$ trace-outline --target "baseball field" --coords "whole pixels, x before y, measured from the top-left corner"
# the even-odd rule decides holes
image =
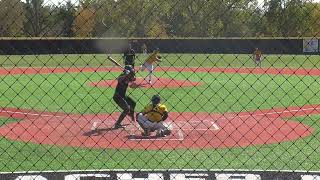
[[[320,65],[319,56],[285,55],[267,55],[263,57],[262,67],[256,68],[251,55],[221,54],[162,54],[163,60],[156,68],[154,86],[143,85],[143,79],[148,73],[139,71],[137,75],[139,83],[128,90],[128,94],[137,102],[137,113],[150,101],[150,97],[156,93],[160,94],[169,111],[169,117],[167,121],[173,125],[173,133],[167,138],[138,138],[141,130],[131,125],[129,129],[112,130],[112,126],[119,115],[120,110],[113,101],[114,80],[122,71],[106,60],[106,55],[50,55],[0,56],[1,69],[0,104],[1,108],[0,115],[0,172],[26,171],[100,169],[226,169],[299,170],[316,171],[320,169],[320,92]],[[98,133],[91,132],[93,122],[98,122]],[[136,65],[144,61],[146,55],[139,55]],[[131,130],[137,135],[135,139],[127,138]],[[120,55],[112,55],[120,61]],[[129,118],[124,123],[131,124]]]

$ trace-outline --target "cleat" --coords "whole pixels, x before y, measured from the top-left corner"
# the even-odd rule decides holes
[[[127,126],[119,124],[115,124],[114,129],[126,128],[125,127]]]
[[[135,139],[137,137],[134,135],[130,135],[129,134],[128,139]]]
[[[98,121],[94,121],[91,128],[91,131],[95,131],[94,132],[98,130]]]
[[[171,131],[167,129],[163,130],[161,130],[157,131],[156,136],[159,137],[165,137],[170,135],[171,133]]]

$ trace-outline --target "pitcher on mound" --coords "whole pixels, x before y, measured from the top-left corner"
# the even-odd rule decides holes
[[[161,58],[159,49],[156,49],[146,60],[142,65],[141,64],[140,70],[143,71],[146,69],[149,71],[148,75],[146,79],[150,85],[151,83],[152,85],[152,77],[154,69],[154,65],[152,65],[156,62],[161,62]]]

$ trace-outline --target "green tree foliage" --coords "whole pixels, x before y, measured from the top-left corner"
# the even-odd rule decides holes
[[[304,32],[305,36],[314,37],[320,37],[320,3],[315,4],[311,3],[307,3],[305,7],[304,6],[305,11],[308,15],[305,19],[305,20],[307,23],[306,31]]]
[[[23,3],[19,0],[1,0],[0,3],[0,36],[7,37],[12,36],[12,37],[16,36],[20,36],[23,35],[23,25],[26,20],[25,14],[25,10],[23,6]]]
[[[266,33],[272,36],[278,34],[281,36],[283,35],[278,31],[281,29],[283,18],[283,0],[265,0],[264,7],[265,14],[266,20]]]
[[[25,6],[27,22],[26,20],[25,25],[25,34],[28,36],[33,36],[37,37],[40,36],[44,26],[44,20],[45,22],[44,15],[43,0],[26,0]]]
[[[301,37],[309,35],[310,33],[309,31],[312,26],[316,25],[316,23],[311,21],[312,16],[317,10],[316,6],[320,5],[316,3],[312,3],[308,0],[270,0],[266,1],[265,5],[266,17],[267,20],[266,25],[267,29],[267,33],[272,36],[295,37]]]
[[[71,2],[70,0],[66,2],[67,3],[59,8],[59,11],[57,16],[59,21],[62,23],[61,27],[60,36],[66,37],[70,37],[74,36],[74,33],[72,29],[72,25],[75,19],[76,11],[74,6]]]
[[[48,3],[44,4],[44,0],[0,0],[0,18],[1,23],[0,32],[0,36],[22,36],[71,37],[75,36],[80,37],[152,37],[156,38],[175,37],[259,37],[263,36],[272,37],[290,37],[319,36],[320,16],[320,5],[309,0],[264,0],[264,4],[257,0],[192,0],[174,1],[152,0],[79,0],[80,4],[72,4],[70,0],[59,5],[55,5]],[[7,9],[15,9],[15,11],[10,11]]]
[[[115,14],[119,12],[117,12],[116,5],[118,3],[113,0],[97,0],[90,3],[91,7],[95,9],[95,27],[93,31],[93,35],[99,37],[111,37],[116,36],[116,32],[119,32],[120,27],[118,21],[116,21],[116,16],[120,16]]]
[[[72,25],[72,29],[75,36],[80,37],[91,37],[94,29],[95,21],[95,9],[93,8],[91,8],[90,1],[86,0],[87,1],[81,1],[80,8],[79,8],[75,18]]]

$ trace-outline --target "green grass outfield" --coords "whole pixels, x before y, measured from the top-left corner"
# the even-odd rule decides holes
[[[72,66],[81,67],[88,66],[93,67],[112,66],[111,62],[106,59],[106,55],[99,54],[95,55],[22,55],[0,55],[0,65],[3,67],[68,67]],[[214,66],[219,67],[254,67],[253,56],[245,54],[162,54],[163,60],[160,66],[177,66],[200,67],[198,66],[206,67],[210,67]],[[284,68],[282,67],[297,68],[320,68],[320,59],[319,55],[282,55],[264,55],[262,66],[267,67]],[[139,54],[137,56],[136,64],[141,64],[148,56]],[[121,57],[120,55],[114,55],[114,57],[120,61]]]
[[[171,150],[159,151],[92,149],[41,145],[11,141],[4,138],[0,138],[0,171],[50,170],[79,169],[154,169],[196,168],[201,169],[279,169],[316,171],[320,170],[320,141],[320,116],[315,115],[292,119],[304,123],[314,128],[315,132],[312,136],[292,142],[268,145],[252,146],[244,148],[193,150]],[[138,103],[137,110],[141,109],[149,100],[154,93],[160,93],[171,111],[181,112],[185,111],[198,112],[231,112],[246,111],[276,107],[301,106],[307,104],[320,104],[320,77],[312,76],[238,74],[174,72],[157,72],[155,76],[178,78],[204,82],[204,85],[193,88],[165,89],[132,89],[128,91]],[[105,79],[113,79],[120,73],[112,73],[101,72],[97,73],[75,73],[1,76],[0,97],[0,106],[78,113],[94,113],[119,111],[112,101],[114,89],[89,87],[85,83]],[[58,55],[48,56],[0,56],[1,67],[62,67],[77,66],[103,67],[112,65],[101,55]],[[254,67],[251,55],[199,55],[163,54],[164,61],[161,65],[165,66],[196,67],[200,66],[213,67]],[[264,58],[263,66],[280,68],[284,67],[297,68],[320,68],[319,56],[269,55]],[[4,125],[16,120],[1,118],[0,124]],[[146,58],[139,55],[139,60]]]

